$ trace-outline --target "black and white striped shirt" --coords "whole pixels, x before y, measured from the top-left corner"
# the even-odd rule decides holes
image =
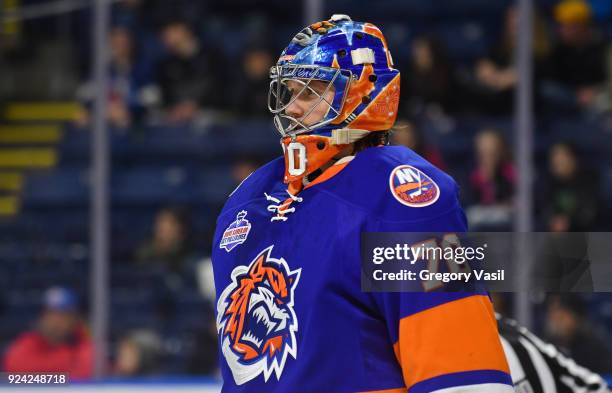
[[[516,393],[605,393],[612,392],[603,378],[599,375],[577,364],[571,359],[564,355],[553,345],[543,341],[525,328],[517,324],[517,322],[497,315],[498,325],[502,343],[510,369]]]

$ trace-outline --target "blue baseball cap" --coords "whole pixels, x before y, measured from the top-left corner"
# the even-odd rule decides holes
[[[49,310],[64,311],[76,311],[78,307],[78,300],[77,296],[75,292],[67,288],[63,287],[51,287],[45,291],[43,304],[45,308]]]

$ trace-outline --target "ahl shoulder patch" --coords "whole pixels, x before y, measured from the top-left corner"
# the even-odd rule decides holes
[[[431,205],[437,201],[440,195],[440,190],[437,184],[428,176],[420,170],[410,165],[401,165],[394,168],[391,173],[389,180],[389,184],[391,192],[397,201],[407,206],[414,207],[423,207]]]
[[[247,211],[242,210],[238,213],[235,221],[232,222],[225,230],[219,245],[220,249],[225,249],[229,253],[233,249],[246,241],[251,229],[251,223],[246,219]]]

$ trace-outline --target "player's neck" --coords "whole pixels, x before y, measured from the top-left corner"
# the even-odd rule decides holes
[[[355,145],[351,144],[344,149],[330,160],[326,163],[320,167],[321,172],[320,173],[324,172],[331,166],[336,164],[339,160],[352,154],[354,150],[354,146]]]

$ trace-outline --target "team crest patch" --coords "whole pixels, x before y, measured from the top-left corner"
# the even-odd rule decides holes
[[[423,207],[428,206],[436,202],[440,194],[439,186],[428,176],[420,170],[409,165],[402,165],[393,169],[390,176],[389,183],[391,192],[396,199],[403,204],[412,207]]]
[[[232,222],[226,229],[223,234],[222,238],[220,242],[219,247],[229,252],[237,246],[245,242],[246,241],[251,228],[251,224],[246,218],[247,212],[243,210],[238,213],[235,221]]]
[[[237,385],[241,385],[263,374],[266,383],[273,371],[280,380],[288,355],[297,358],[296,334],[298,328],[298,322],[294,309],[294,292],[299,280],[301,269],[291,270],[284,258],[276,259],[271,257],[272,245],[263,251],[248,265],[237,266],[231,273],[231,283],[222,291],[217,304],[217,328],[222,352]]]

